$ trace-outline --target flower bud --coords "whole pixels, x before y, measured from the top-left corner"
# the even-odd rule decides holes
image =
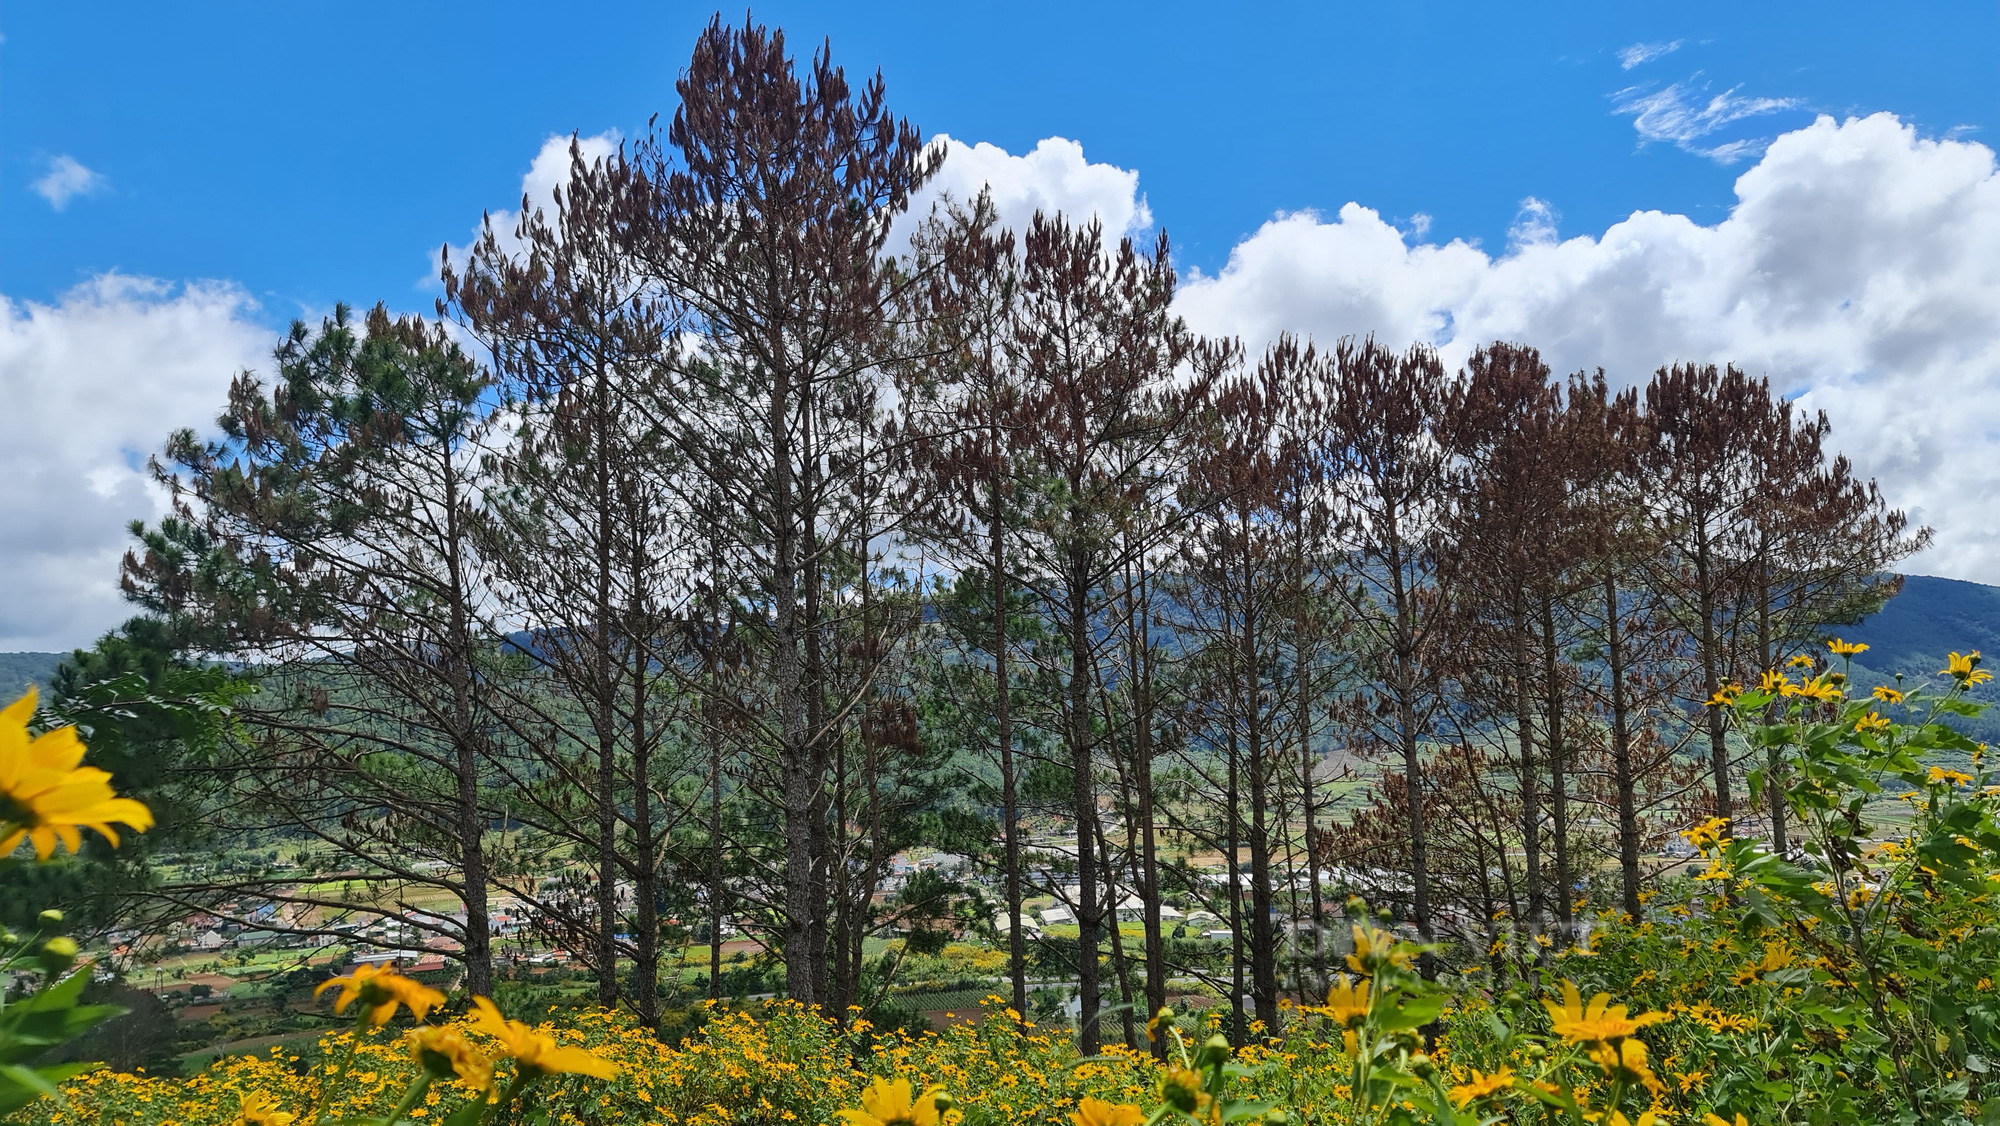
[[[36,919],[41,926],[53,926],[58,925],[63,921],[64,915],[59,909],[50,909],[40,912]]]
[[[1263,1126],[1288,1126],[1290,1119],[1287,1111],[1281,1108],[1273,1108],[1265,1112],[1262,1118]]]
[[[1228,1039],[1218,1032],[1208,1038],[1201,1047],[1196,1059],[1196,1067],[1205,1068],[1217,1067],[1227,1062],[1231,1053],[1231,1049]]]
[[[1343,906],[1350,915],[1359,916],[1365,916],[1370,911],[1364,898],[1357,895],[1348,898]]]
[[[1434,1063],[1426,1053],[1418,1052],[1410,1057],[1410,1068],[1412,1073],[1422,1078],[1427,1078],[1434,1074],[1436,1070]]]
[[[52,973],[59,972],[69,967],[75,960],[79,951],[77,943],[71,938],[59,936],[50,939],[42,945],[40,959],[45,969]]]
[[[940,1091],[935,1094],[933,1101],[935,1109],[939,1115],[943,1115],[957,1108],[957,1100],[947,1092]]]

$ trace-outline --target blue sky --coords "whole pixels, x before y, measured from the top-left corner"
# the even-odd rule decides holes
[[[882,69],[893,109],[955,144],[936,185],[962,195],[989,184],[1005,219],[1019,225],[1038,208],[1097,214],[1116,232],[1170,231],[1184,280],[1175,308],[1200,332],[1240,336],[1254,350],[1280,332],[1433,344],[1449,364],[1494,338],[1537,344],[1559,371],[1602,366],[1622,385],[1674,360],[1737,362],[1832,419],[1835,443],[1938,540],[1908,570],[2000,584],[2000,334],[2000,3],[1738,3],[1724,4],[770,4],[754,11],[807,53],[825,37],[851,75]],[[673,82],[711,8],[667,3],[0,3],[0,530],[0,651],[79,646],[128,615],[115,586],[129,520],[157,518],[165,501],[143,469],[170,429],[210,424],[234,372],[261,367],[285,322],[347,303],[429,311],[440,245],[469,242],[482,212],[545,196],[567,167],[557,138],[577,132],[594,153],[673,110]]]
[[[1214,272],[1236,242],[1275,212],[1363,203],[1398,223],[1429,214],[1431,236],[1502,244],[1523,197],[1541,197],[1560,212],[1562,230],[1599,231],[1635,209],[1665,209],[1712,222],[1725,212],[1739,167],[1640,139],[1616,92],[1673,83],[1799,103],[1739,124],[1752,138],[1812,120],[1890,110],[1929,133],[1994,127],[2000,104],[2000,3],[1957,4],[1212,4],[771,4],[754,11],[805,47],[827,36],[849,70],[883,69],[894,106],[925,129],[1021,152],[1048,135],[1077,139],[1090,159],[1136,170],[1153,214],[1175,238],[1183,264]],[[0,12],[0,292],[40,301],[107,269],[165,278],[228,278],[248,288],[277,320],[336,300],[409,302],[437,244],[463,241],[483,208],[511,206],[526,164],[551,133],[642,132],[649,114],[672,112],[672,81],[710,7],[681,4],[14,4]],[[55,212],[30,188],[63,155],[103,177],[102,188]],[[1626,70],[1621,48],[1679,42],[1678,49]]]

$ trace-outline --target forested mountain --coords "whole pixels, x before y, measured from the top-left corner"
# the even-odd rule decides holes
[[[0,695],[10,700],[28,685],[33,684],[45,688],[65,654],[44,652],[0,653]]]
[[[1871,648],[1856,662],[1884,675],[1904,674],[1909,679],[1933,678],[1949,652],[1977,649],[1989,653],[2000,652],[2000,587],[1946,578],[1915,575],[1906,577],[1902,591],[1880,611],[1842,633],[1847,640],[1865,643]]]
[[[1870,647],[1854,659],[1856,681],[1864,687],[1895,684],[1899,675],[1905,687],[1941,681],[1949,653],[1979,651],[1988,654],[2000,653],[2000,587],[1953,579],[1915,575],[1906,577],[1901,592],[1879,611],[1853,626],[1832,628],[1829,633]],[[2000,716],[1992,713],[1978,717],[1952,720],[1954,726],[1985,742],[2000,741]],[[1975,697],[1992,698],[1991,686],[1973,691]]]

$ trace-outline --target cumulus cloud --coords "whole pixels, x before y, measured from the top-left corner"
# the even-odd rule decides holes
[[[1547,201],[1530,195],[1521,202],[1514,223],[1509,227],[1508,236],[1510,250],[1517,251],[1524,247],[1557,241],[1560,213]],[[1424,229],[1416,231],[1418,238],[1422,236],[1428,225]]]
[[[891,233],[891,246],[901,246],[917,222],[945,195],[962,202],[975,198],[983,188],[988,190],[1001,224],[1019,233],[1027,228],[1036,212],[1062,213],[1075,222],[1100,221],[1108,240],[1145,231],[1154,221],[1145,198],[1138,190],[1138,172],[1087,160],[1081,143],[1055,136],[1042,140],[1026,155],[1016,156],[993,144],[983,142],[968,144],[941,134],[932,142],[947,147],[944,163]]]
[[[1631,116],[1642,143],[1667,142],[1686,152],[1728,165],[1762,152],[1770,138],[1754,136],[1729,137],[1732,127],[1750,119],[1799,108],[1800,99],[1741,96],[1740,85],[1709,97],[1706,84],[1674,83],[1657,90],[1644,86],[1628,87],[1613,94],[1614,113]]]
[[[1350,203],[1331,218],[1308,212],[1278,215],[1237,247],[1219,274],[1188,279],[1178,308],[1201,332],[1239,334],[1255,348],[1285,330],[1327,339],[1371,332],[1390,342],[1429,341],[1458,363],[1478,344],[1501,338],[1536,344],[1559,370],[1605,367],[1615,380],[1632,384],[1673,360],[1735,362],[1832,418],[1836,442],[1916,520],[1936,526],[1938,543],[1913,569],[2000,583],[2000,522],[1986,501],[2000,486],[2000,254],[2000,181],[1992,149],[1967,141],[1927,139],[1889,114],[1838,122],[1828,116],[1778,138],[1736,184],[1736,202],[1725,220],[1706,226],[1680,214],[1640,211],[1595,236],[1518,238],[1497,258],[1459,240],[1440,245],[1408,240],[1373,210]]]
[[[1827,117],[1780,136],[1737,180],[1735,206],[1712,226],[1659,210],[1637,212],[1599,233],[1562,238],[1553,200],[1524,199],[1502,254],[1458,240],[1431,241],[1421,215],[1398,227],[1355,202],[1333,214],[1279,213],[1236,247],[1219,273],[1187,275],[1176,307],[1199,332],[1240,336],[1254,349],[1287,330],[1325,340],[1370,333],[1393,343],[1434,343],[1456,365],[1477,345],[1497,338],[1534,343],[1559,371],[1604,367],[1619,383],[1641,383],[1655,367],[1678,360],[1737,363],[1832,418],[1835,442],[1919,521],[1937,527],[1938,543],[1911,570],[2000,583],[2000,523],[1985,499],[2000,490],[2000,177],[1991,148],[1968,140],[1925,138],[1889,114],[1839,122]],[[0,384],[9,423],[0,451],[0,514],[12,545],[0,555],[0,587],[18,594],[0,605],[0,650],[60,648],[87,642],[126,615],[114,588],[124,522],[159,511],[142,463],[171,427],[208,422],[233,371],[260,365],[272,337],[246,293],[225,284],[184,286],[109,274],[46,304],[0,300]],[[1152,223],[1134,171],[1087,161],[1077,143],[1053,137],[1021,157],[990,145],[955,145],[931,191],[966,196],[989,184],[1006,222],[1023,226],[1036,208],[1101,217],[1110,232],[1140,231]],[[523,180],[523,191],[544,206],[568,174],[567,137],[545,143]],[[617,143],[606,135],[588,139],[596,156]]]
[[[256,365],[271,345],[271,332],[253,319],[257,305],[236,286],[214,283],[173,284],[111,273],[69,291],[51,305],[0,298],[0,400],[8,404],[0,457],[0,527],[6,528],[7,549],[0,552],[0,590],[11,592],[0,604],[0,650],[59,650],[86,644],[131,614],[117,592],[117,561],[126,546],[126,523],[158,515],[163,500],[145,475],[144,462],[173,428],[211,423],[234,372]]]
[[[1647,42],[1635,43],[1616,52],[1622,69],[1629,70],[1674,52],[1682,46],[1684,40],[1676,39],[1671,41],[1661,42]]]
[[[42,196],[55,211],[62,212],[73,198],[96,193],[109,184],[106,177],[82,164],[71,156],[64,154],[47,159],[45,174],[30,184],[31,190]]]

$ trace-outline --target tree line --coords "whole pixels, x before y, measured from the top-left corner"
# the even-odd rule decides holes
[[[660,1024],[662,963],[690,933],[710,939],[710,993],[721,989],[724,929],[743,926],[782,960],[785,992],[838,1018],[877,1001],[891,971],[863,943],[896,927],[915,944],[947,934],[985,894],[926,871],[884,896],[896,856],[919,843],[962,853],[992,875],[1014,1006],[1026,1012],[1031,966],[1064,959],[1079,990],[1083,1051],[1098,1050],[1102,1005],[1122,1002],[1124,1039],[1180,977],[1202,977],[1272,1025],[1285,992],[1323,990],[1330,966],[1319,926],[1353,890],[1393,903],[1425,939],[1460,935],[1497,963],[1573,933],[1581,886],[1600,877],[1627,914],[1642,916],[1647,852],[1695,816],[1765,816],[1785,847],[1775,765],[1750,761],[1706,703],[1731,680],[1752,679],[1895,593],[1889,567],[1928,542],[1828,445],[1828,424],[1735,367],[1674,363],[1623,390],[1600,371],[1558,375],[1531,346],[1496,341],[1451,371],[1432,347],[1283,338],[1260,351],[1192,332],[1175,314],[1171,249],[1051,213],[1008,231],[986,197],[941,201],[892,243],[943,154],[888,108],[881,76],[853,84],[825,49],[796,61],[779,31],[715,21],[698,40],[671,120],[617,154],[573,160],[555,201],[443,258],[436,319],[341,311],[282,340],[270,373],[237,376],[215,431],[175,433],[154,465],[175,504],[124,559],[123,586],[185,659],[229,660],[259,686],[178,780],[203,832],[294,841],[318,870],[158,878],[149,894],[174,910],[277,904],[258,924],[312,931],[370,911],[409,921],[411,950],[449,938],[475,992],[493,983],[492,903],[531,905],[539,928],[597,971],[599,998]],[[1162,909],[1177,896],[1228,905],[1225,971],[1182,957]],[[1076,918],[1075,942],[1028,936],[1022,903],[1055,894]],[[1121,909],[1142,921],[1136,945],[1116,926]],[[1220,883],[1189,860],[1222,856]]]

